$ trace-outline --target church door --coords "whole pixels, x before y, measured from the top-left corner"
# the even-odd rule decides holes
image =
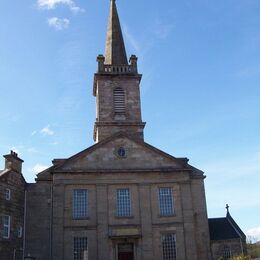
[[[134,260],[133,244],[118,244],[118,260]]]

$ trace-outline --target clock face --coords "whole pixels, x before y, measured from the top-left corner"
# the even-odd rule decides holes
[[[122,147],[120,147],[117,151],[117,155],[122,158],[126,157],[126,150]]]

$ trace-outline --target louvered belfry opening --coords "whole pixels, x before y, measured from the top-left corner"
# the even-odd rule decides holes
[[[125,95],[124,91],[121,87],[117,87],[119,88],[114,89],[114,110],[115,114],[119,114],[121,115],[125,114]]]

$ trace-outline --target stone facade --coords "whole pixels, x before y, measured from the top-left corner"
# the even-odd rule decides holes
[[[161,235],[167,233],[176,233],[176,245],[178,253],[178,259],[210,259],[209,238],[203,179],[203,174],[188,165],[186,160],[175,158],[145,143],[127,137],[122,134],[118,134],[112,138],[96,145],[64,161],[39,174],[37,183],[28,189],[28,207],[27,214],[32,217],[27,219],[30,224],[27,230],[26,252],[38,259],[50,259],[50,253],[53,259],[73,259],[73,237],[88,237],[88,259],[116,259],[117,245],[122,242],[134,244],[135,259],[162,259]],[[88,218],[80,220],[73,219],[73,190],[84,189],[88,190],[88,203],[89,213]],[[116,216],[116,191],[122,188],[130,189],[132,213],[129,218],[121,218]],[[172,188],[174,201],[174,215],[165,217],[160,215],[159,197],[158,192],[160,187]],[[115,152],[118,146],[124,146],[127,150],[126,158],[119,158]],[[46,241],[44,249],[37,241],[40,237]],[[49,248],[48,243],[50,236],[52,243]],[[52,211],[52,218],[48,217]]]
[[[23,241],[24,219],[25,188],[26,183],[21,172],[22,168],[22,160],[18,158],[17,154],[12,151],[11,150],[11,154],[5,155],[5,169],[0,172],[0,240],[0,259],[7,260],[11,260],[15,259],[18,260],[22,259],[23,251]]]

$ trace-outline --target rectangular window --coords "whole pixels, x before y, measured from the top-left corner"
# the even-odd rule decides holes
[[[18,238],[22,238],[23,233],[23,229],[21,226],[19,228],[18,226],[17,233]]]
[[[131,216],[131,208],[130,193],[129,189],[118,189],[117,192],[117,216],[122,217],[127,217]]]
[[[176,245],[176,241],[175,234],[166,234],[161,237],[162,243],[163,256],[163,260],[177,260]]]
[[[5,198],[6,200],[10,200],[11,198],[11,190],[7,188],[5,190]]]
[[[231,255],[231,250],[229,246],[225,245],[223,249],[223,259],[226,260],[231,258],[232,254]]]
[[[160,188],[159,191],[159,197],[160,211],[160,215],[163,216],[170,216],[174,214],[173,201],[172,189],[170,188]]]
[[[83,219],[88,217],[88,191],[84,189],[80,189],[78,190],[74,190],[73,193],[73,218],[76,219]]]
[[[81,260],[88,259],[88,251],[87,238],[85,237],[75,237],[74,240],[74,260]]]
[[[10,237],[10,216],[6,216],[8,215],[4,216],[3,217],[3,238],[9,239]]]

